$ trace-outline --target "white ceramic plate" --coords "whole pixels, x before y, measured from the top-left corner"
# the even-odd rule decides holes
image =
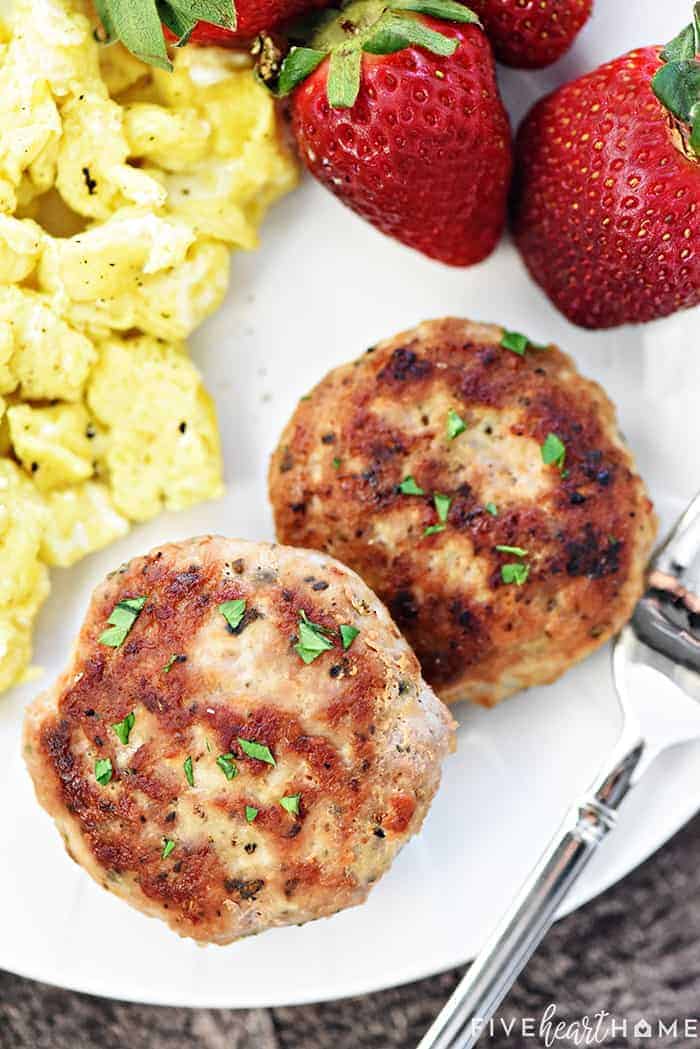
[[[4,842],[0,870],[0,967],[55,984],[115,998],[180,1006],[244,1007],[298,1003],[363,993],[430,974],[465,961],[473,954],[550,836],[575,793],[584,787],[617,730],[607,650],[603,651],[553,686],[516,697],[492,712],[459,707],[459,752],[447,762],[443,784],[421,836],[407,847],[364,907],[300,928],[275,931],[227,948],[200,949],[102,891],[69,860],[50,821],[37,806],[18,750],[22,707],[61,669],[92,588],[108,569],[162,541],[210,531],[251,538],[273,537],[265,482],[268,457],[298,398],[332,366],[350,359],[378,339],[426,318],[448,313],[501,322],[538,340],[553,340],[575,354],[582,370],[602,382],[619,406],[621,422],[667,526],[700,484],[700,356],[697,352],[698,310],[641,328],[590,334],[568,325],[530,281],[508,242],[486,263],[472,270],[451,270],[426,260],[380,236],[308,181],[270,217],[259,253],[234,259],[232,289],[226,305],[193,339],[193,351],[218,402],[228,485],[223,501],[157,519],[74,569],[54,572],[52,595],[39,620],[35,661],[46,670],[41,679],[0,699],[0,822]],[[567,908],[577,907],[629,871],[693,815],[700,797],[700,746],[688,746],[666,755],[624,811],[621,827],[579,884]],[[597,0],[597,13],[570,56],[542,74],[503,73],[504,90],[514,121],[547,88],[637,44],[665,41],[689,19],[688,0],[640,1]]]

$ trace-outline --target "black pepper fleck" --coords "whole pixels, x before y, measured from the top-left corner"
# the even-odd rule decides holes
[[[97,185],[97,181],[91,177],[89,167],[83,167],[82,172],[89,195],[94,195]]]

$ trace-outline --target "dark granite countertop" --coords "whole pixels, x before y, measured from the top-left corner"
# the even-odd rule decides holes
[[[684,1020],[700,1016],[700,815],[655,856],[610,891],[558,924],[550,933],[499,1013],[506,1023],[517,1021],[510,1034],[500,1031],[482,1043],[498,1049],[526,1049],[545,1043],[522,1032],[521,1017],[539,1018],[549,1003],[557,1002],[557,1019],[574,1021],[605,1008],[620,1021],[628,1019],[628,1035],[614,1034],[601,1043],[608,1047],[643,1046],[659,1049],[700,1046],[700,1026],[686,1034]],[[169,1009],[131,1005],[86,997],[0,973],[0,1049],[286,1049],[412,1049],[461,975],[457,970],[410,985],[361,998],[315,1006],[249,1011],[222,1011]],[[635,1038],[632,1025],[643,1015],[657,1032],[650,1037]],[[658,1020],[669,1026],[678,1021],[677,1035],[658,1035]],[[571,1036],[554,1044],[567,1047],[579,1044]]]

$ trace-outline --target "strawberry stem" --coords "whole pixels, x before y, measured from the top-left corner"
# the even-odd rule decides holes
[[[695,2],[693,9],[693,20],[661,51],[662,66],[652,78],[652,89],[659,100],[676,120],[687,128],[688,135],[681,136],[694,158],[700,157],[700,58],[700,2]]]
[[[325,21],[316,33],[311,33],[310,47],[293,47],[282,64],[275,92],[281,95],[290,93],[315,70],[326,55],[330,56],[326,92],[332,108],[349,108],[354,105],[360,89],[362,62],[362,54],[386,55],[411,47],[420,47],[440,56],[452,56],[459,42],[425,24],[419,16],[424,15],[457,23],[481,25],[475,13],[457,0],[356,0],[345,6],[331,21]]]

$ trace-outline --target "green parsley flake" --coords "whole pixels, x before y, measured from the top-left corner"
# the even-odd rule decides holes
[[[270,750],[267,746],[254,741],[247,740],[239,737],[238,743],[243,751],[247,756],[268,764],[275,766],[276,762]]]
[[[523,585],[528,578],[530,570],[529,566],[521,563],[509,563],[501,566],[501,577],[503,582],[507,584],[515,584],[519,586]]]
[[[105,786],[111,781],[113,773],[113,766],[110,758],[105,758],[96,760],[94,772],[95,778],[100,785]]]
[[[180,663],[186,661],[186,656],[179,654],[172,654],[169,658],[166,664],[162,668],[164,673],[169,673],[171,669],[176,663]]]
[[[436,524],[431,526],[427,526],[423,533],[423,537],[427,537],[445,531],[447,525],[443,524]]]
[[[527,556],[527,550],[519,547],[504,545],[497,545],[495,549],[500,552],[510,554],[519,557],[523,557]]]
[[[184,771],[186,779],[190,787],[194,787],[194,778],[193,765],[191,756],[188,756],[185,760],[183,764]]]
[[[334,470],[338,470],[340,468],[341,464],[341,459],[337,457],[334,457],[332,462],[333,468]]]
[[[100,643],[110,647],[120,647],[128,635],[146,602],[147,596],[142,596],[135,598],[128,598],[118,602],[115,606],[107,621],[111,628],[104,631],[98,639]]]
[[[439,493],[434,493],[434,503],[439,519],[442,523],[446,523],[451,503],[453,498]]]
[[[299,630],[299,639],[294,649],[306,665],[310,664],[324,652],[333,649],[333,642],[328,638],[326,629],[319,624],[314,623],[308,619],[303,609],[300,613]]]
[[[122,744],[124,745],[128,744],[130,734],[135,722],[135,714],[131,711],[123,720],[111,726]]]
[[[413,476],[409,474],[399,485],[399,491],[403,494],[420,496],[425,494],[424,490],[418,486]]]
[[[164,840],[164,844],[161,856],[162,859],[167,859],[175,848],[175,841],[166,837]]]
[[[360,632],[360,630],[350,625],[341,624],[339,628],[343,649],[347,651],[351,646],[353,642]]]
[[[500,342],[501,347],[511,351],[523,357],[530,342],[526,335],[512,331],[505,331]]]
[[[523,334],[517,332],[505,331],[500,342],[501,347],[509,350],[523,357],[528,348],[539,350],[543,350],[548,349],[546,345],[536,343]]]
[[[545,465],[556,465],[562,472],[564,469],[564,465],[566,454],[566,449],[564,444],[558,436],[553,433],[549,433],[546,438],[544,443],[541,447],[541,452],[542,460]]]
[[[238,769],[235,763],[233,754],[229,753],[219,755],[216,760],[216,763],[223,772],[227,780],[232,780],[238,773]]]
[[[490,515],[494,516],[498,516],[498,510],[496,504],[492,502],[487,502],[485,505],[485,509]]]
[[[293,795],[284,797],[280,800],[280,804],[288,813],[295,815],[299,815],[299,809],[301,796],[301,792]]]
[[[454,409],[450,409],[447,420],[447,436],[449,440],[453,440],[466,431],[467,427],[466,423]]]
[[[247,805],[245,807],[245,817],[248,823],[252,823],[256,818],[258,814],[259,810],[253,806]]]
[[[244,617],[246,609],[246,601],[243,599],[230,600],[219,605],[218,610],[224,617],[231,631],[235,631],[240,625]]]

